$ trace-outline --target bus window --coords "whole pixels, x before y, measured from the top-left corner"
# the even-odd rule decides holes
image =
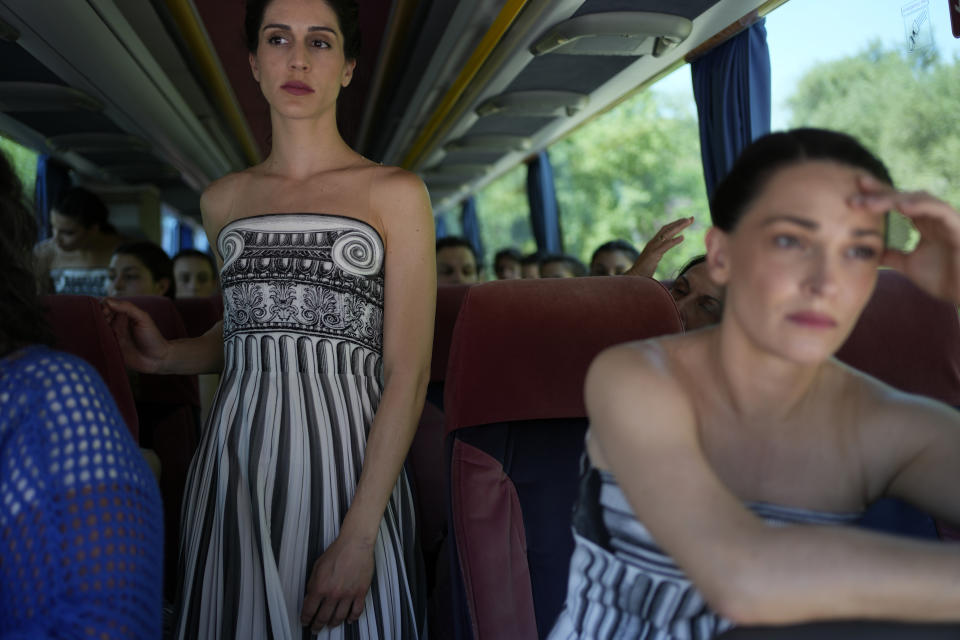
[[[952,203],[960,203],[960,133],[955,126],[957,109],[960,104],[960,41],[952,37],[949,15],[941,3],[907,3],[902,0],[850,0],[840,3],[824,0],[794,0],[772,12],[767,18],[772,74],[773,129],[803,126],[830,128],[852,134],[885,161],[896,185],[907,190],[927,190]],[[890,240],[895,247],[909,246],[917,237],[910,224],[898,214],[891,225]],[[817,47],[811,50],[808,33],[817,32]]]
[[[38,154],[34,151],[0,135],[0,150],[7,155],[18,177],[24,186],[24,192],[31,201],[34,197],[38,159]]]
[[[488,279],[496,279],[493,270],[493,259],[496,252],[503,248],[512,247],[525,254],[536,250],[536,245],[532,233],[526,183],[527,169],[522,163],[488,185],[477,193],[477,207],[486,254],[483,258],[483,262],[486,267],[485,273]]]
[[[681,217],[693,216],[697,222],[684,232],[685,242],[665,254],[656,272],[658,278],[671,278],[688,259],[705,252],[703,237],[710,223],[700,153],[699,133],[688,64],[668,76],[668,81],[642,91],[553,145],[550,149],[556,175],[556,184],[566,251],[588,262],[594,249],[611,239],[624,239],[640,250],[662,225]]]

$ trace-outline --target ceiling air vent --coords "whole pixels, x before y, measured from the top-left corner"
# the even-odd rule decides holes
[[[513,117],[548,117],[573,116],[587,105],[589,101],[589,96],[581,93],[564,91],[539,90],[521,91],[501,94],[490,98],[479,105],[476,110],[477,115],[481,117],[497,114]]]
[[[66,134],[53,137],[47,140],[51,147],[61,151],[70,151],[82,154],[89,153],[99,153],[137,151],[150,151],[150,145],[144,139],[128,134],[106,133],[81,133],[77,134]]]
[[[448,152],[457,150],[484,151],[519,151],[528,150],[531,146],[531,139],[522,136],[510,135],[485,134],[465,137],[450,142],[444,147]]]
[[[692,31],[692,22],[684,17],[654,12],[605,12],[578,16],[557,24],[531,46],[530,51],[535,56],[546,54],[623,56],[660,55],[669,48],[683,41]]]
[[[102,110],[102,104],[92,97],[76,89],[58,84],[27,82],[0,82],[0,112],[40,112],[81,110],[98,111]]]

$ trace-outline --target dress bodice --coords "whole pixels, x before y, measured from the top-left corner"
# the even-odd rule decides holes
[[[49,272],[54,292],[58,294],[65,294],[99,296],[106,296],[110,282],[109,271],[107,267],[86,268],[70,267],[53,269]]]
[[[384,282],[384,245],[378,232],[370,225],[357,219],[329,214],[268,214],[235,220],[221,229],[216,245],[223,261],[220,277],[224,298],[224,339],[239,334],[270,332],[292,333],[347,341],[374,351],[382,351]]]
[[[710,608],[684,571],[660,545],[637,517],[612,473],[593,468],[584,457],[579,496],[573,514],[574,551],[571,563],[565,606],[549,640],[602,640],[625,637],[647,640],[707,640],[734,625]],[[798,524],[839,525],[852,524],[861,514],[825,512],[773,504],[750,502],[745,505],[771,527]]]

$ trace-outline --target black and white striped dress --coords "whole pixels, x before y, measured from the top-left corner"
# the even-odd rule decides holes
[[[181,595],[177,635],[184,639],[291,639],[312,637],[299,623],[303,597],[313,563],[336,538],[360,476],[368,432],[382,393],[384,246],[379,234],[363,221],[325,214],[272,214],[235,220],[220,232],[217,245],[224,262],[221,273],[224,302],[225,367],[199,450],[190,468],[181,535]],[[375,549],[375,572],[360,621],[321,632],[321,638],[412,639],[422,637],[425,603],[421,596],[411,492],[402,473],[383,516]]]
[[[732,627],[732,623],[710,609],[702,596],[670,556],[663,552],[643,525],[636,519],[624,494],[611,473],[590,467],[584,461],[585,469],[581,478],[580,494],[574,515],[575,548],[571,561],[565,604],[548,640],[609,640],[625,638],[640,640],[707,640]],[[852,523],[860,515],[828,513],[761,503],[749,503],[748,507],[770,525],[801,524],[839,525]]]

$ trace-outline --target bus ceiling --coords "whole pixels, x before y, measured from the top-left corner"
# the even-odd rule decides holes
[[[367,157],[416,170],[425,180],[437,207],[456,202],[562,136],[683,63],[685,58],[720,35],[735,31],[785,0],[362,0],[363,47],[354,81],[341,97],[338,117],[345,139]],[[50,3],[31,0],[0,0],[0,133],[55,157],[91,181],[153,184],[163,199],[185,214],[198,214],[198,192],[219,176],[259,161],[269,149],[269,113],[249,72],[238,0],[57,0],[55,14]]]

